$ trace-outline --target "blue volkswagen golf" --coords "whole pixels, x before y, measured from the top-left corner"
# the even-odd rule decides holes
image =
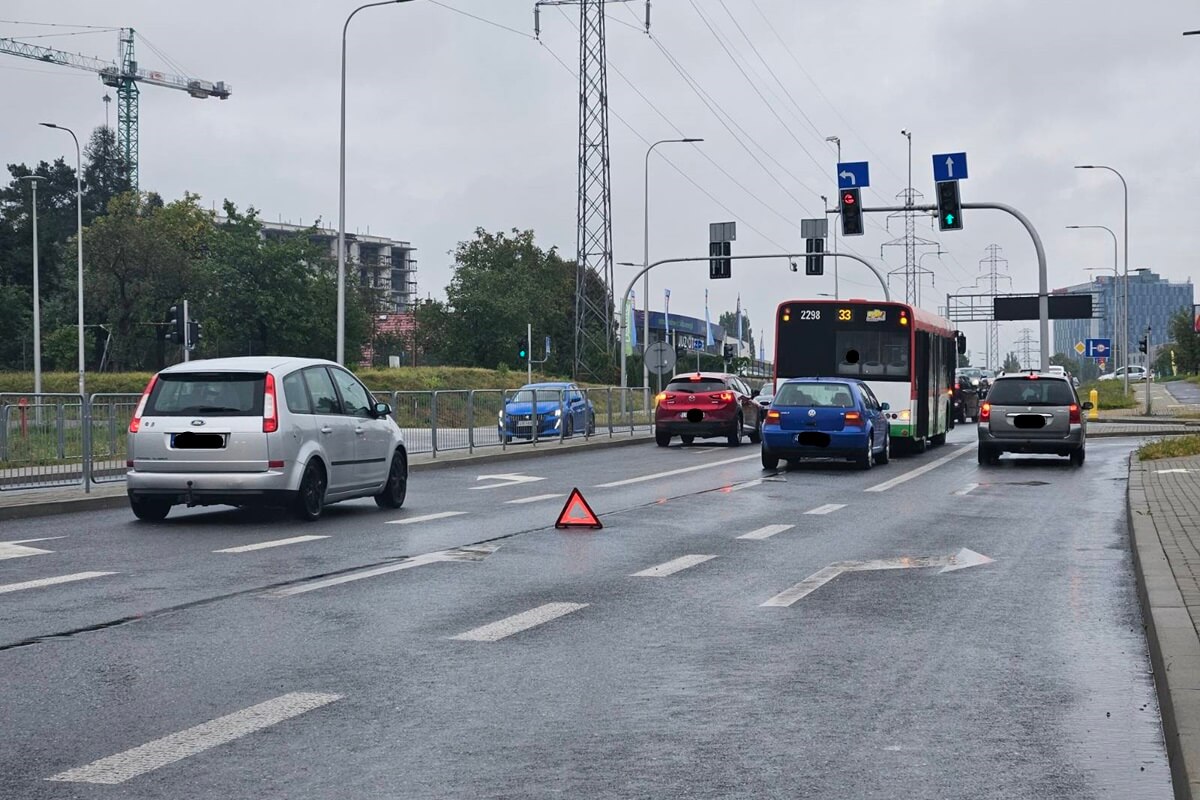
[[[577,432],[593,435],[595,431],[595,412],[592,402],[576,384],[563,382],[528,383],[506,400],[504,408],[498,415],[498,433],[503,441],[510,442],[514,439],[532,439],[535,423],[538,438],[570,437]]]
[[[889,408],[888,403],[880,403],[867,385],[860,381],[841,378],[797,378],[781,383],[767,413],[762,430],[762,464],[765,469],[777,469],[781,459],[795,461],[804,458],[840,458],[852,460],[865,470],[877,463],[886,464],[890,459],[890,431],[884,412]]]

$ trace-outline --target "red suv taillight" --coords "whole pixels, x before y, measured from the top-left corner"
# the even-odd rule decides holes
[[[128,433],[137,433],[140,428],[141,418],[144,412],[149,396],[155,385],[159,374],[155,374],[151,378],[143,392],[129,424]]]
[[[1080,405],[1073,403],[1068,406],[1069,414],[1069,423],[1074,424],[1081,424],[1082,420],[1081,421]]]
[[[719,393],[715,393],[711,396],[711,400],[714,404],[725,403],[731,403],[734,399],[734,394],[731,392],[723,392]]]
[[[278,430],[278,420],[277,405],[274,376],[268,372],[265,377],[264,403],[262,431],[266,433],[274,432]]]
[[[989,422],[991,409],[990,403],[985,402],[980,406],[979,413],[979,422]]]

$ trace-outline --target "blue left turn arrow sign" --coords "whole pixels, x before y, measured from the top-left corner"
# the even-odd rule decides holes
[[[869,162],[842,162],[837,164],[838,189],[862,188],[869,186]]]

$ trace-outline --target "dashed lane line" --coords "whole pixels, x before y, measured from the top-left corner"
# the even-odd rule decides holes
[[[526,504],[559,498],[566,495],[561,494],[545,494],[528,497],[515,499],[506,501],[506,504]]]
[[[754,530],[737,537],[738,539],[747,540],[763,540],[788,530],[795,526],[791,524],[776,524],[765,526],[761,528]]]
[[[46,780],[53,781],[114,785],[269,727],[341,699],[338,694],[294,692],[258,704],[79,767],[59,773]]]
[[[980,483],[968,483],[967,485],[953,492],[954,495],[959,496],[965,496],[971,493],[975,489],[979,487]]]
[[[822,505],[805,512],[806,515],[826,515],[846,507],[846,504],[831,503]]]
[[[457,511],[447,511],[413,517],[403,518],[388,521],[387,524],[405,525],[437,520],[449,518],[457,516],[464,515],[469,512]]]
[[[450,638],[461,641],[494,642],[553,620],[587,607],[587,603],[552,602],[457,635]]]
[[[634,477],[606,483],[598,484],[596,488],[614,488],[679,475],[759,458],[761,456],[757,453],[742,457],[733,458],[656,473]]]
[[[976,449],[973,445],[962,448],[922,466],[909,471],[882,483],[866,488],[865,492],[882,492],[920,476]]]
[[[715,555],[690,554],[676,558],[662,564],[633,573],[631,577],[665,577],[716,558]]]
[[[273,540],[216,550],[212,551],[215,553],[243,553],[317,540],[328,538],[330,537],[326,535],[305,535],[285,539]]]
[[[119,574],[115,572],[89,571],[8,584],[0,585],[0,594],[54,585],[69,583]]]

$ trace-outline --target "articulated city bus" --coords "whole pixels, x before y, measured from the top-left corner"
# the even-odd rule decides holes
[[[965,351],[965,339],[947,320],[902,303],[855,300],[795,300],[779,304],[776,319],[775,358],[775,383],[794,377],[852,377],[866,382],[880,401],[891,405],[887,413],[893,444],[907,442],[918,451],[944,443],[948,429],[953,425],[950,393],[953,386],[958,353]]]

